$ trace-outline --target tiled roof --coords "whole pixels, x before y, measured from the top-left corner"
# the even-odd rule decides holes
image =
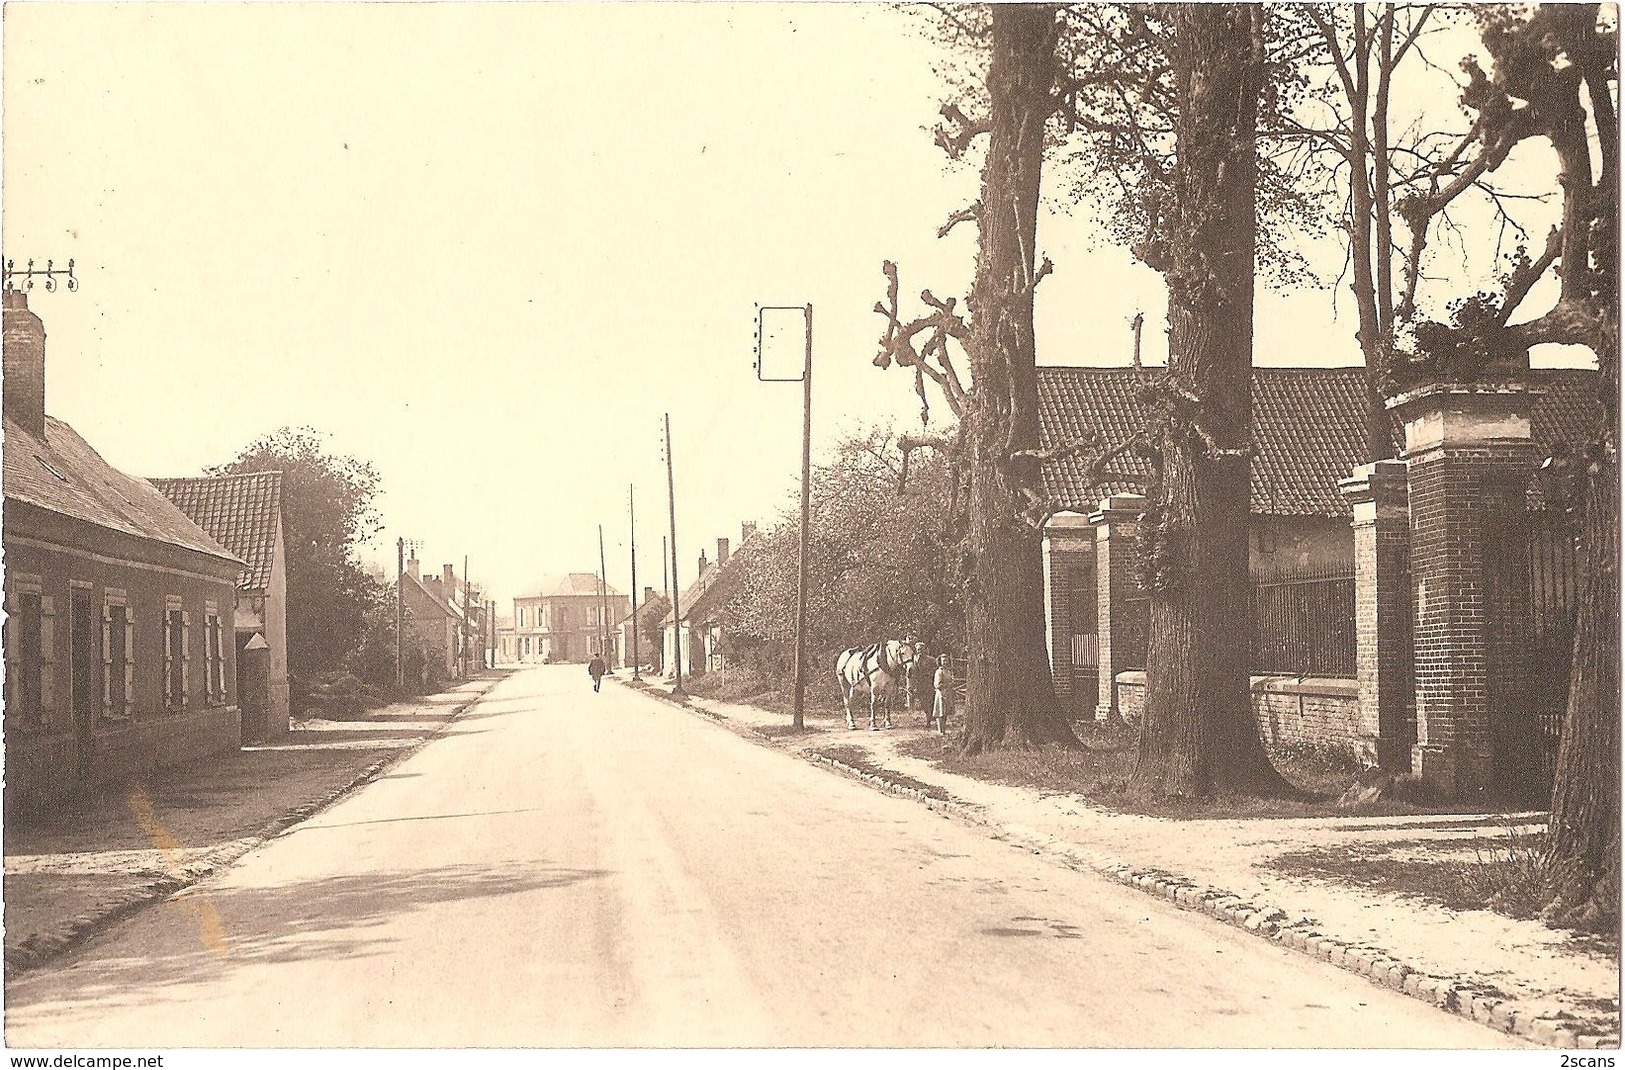
[[[588,595],[597,596],[600,592],[599,579],[596,573],[586,573],[574,572],[561,577],[548,577],[532,587],[527,589],[535,593],[519,596],[525,598]],[[622,593],[612,586],[606,583],[603,590],[608,596],[619,597]]]
[[[1255,452],[1251,469],[1251,508],[1255,514],[1285,516],[1348,516],[1349,508],[1336,484],[1366,459],[1364,368],[1254,368],[1252,378]],[[1136,377],[1132,368],[1039,367],[1040,434],[1045,448],[1077,439],[1090,429],[1105,443],[1121,442],[1140,426],[1142,414],[1135,397]],[[1578,369],[1527,371],[1523,379],[1544,392],[1533,409],[1533,439],[1545,449],[1560,441],[1577,442],[1583,437],[1591,407],[1592,373]],[[1143,486],[1118,479],[1090,485],[1084,477],[1085,458],[1074,458],[1044,466],[1045,493],[1083,509],[1108,495],[1143,490]],[[1125,455],[1110,466],[1125,473],[1144,475],[1147,469],[1142,460]]]
[[[184,548],[241,564],[239,559],[213,539],[149,483],[115,470],[65,422],[46,416],[45,438],[36,438],[11,419],[4,420],[3,478],[4,496],[110,530]]]
[[[189,517],[219,542],[248,564],[237,582],[240,588],[263,591],[269,587],[278,525],[281,521],[282,472],[255,472],[213,477],[154,479],[150,482]]]
[[[732,553],[725,564],[709,563],[699,577],[681,594],[678,607],[684,620],[703,619],[723,606],[742,585],[744,572],[740,563],[756,552],[758,541],[754,538],[747,538]],[[662,626],[673,622],[673,613],[669,609],[662,619]]]

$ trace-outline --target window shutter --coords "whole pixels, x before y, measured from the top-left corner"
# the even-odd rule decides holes
[[[125,620],[124,624],[125,636],[123,671],[124,675],[123,708],[118,712],[127,716],[132,714],[135,704],[134,679],[135,647],[134,638],[133,609],[127,605],[125,609]]]
[[[111,604],[104,602],[102,617],[102,638],[103,688],[102,705],[107,712],[112,713],[112,649]]]
[[[189,683],[190,655],[190,616],[188,611],[181,611],[181,651],[180,655],[181,663],[181,706],[187,705],[190,697]]]
[[[173,643],[173,630],[167,610],[162,619],[162,630],[164,638],[164,673],[162,683],[162,693],[164,697],[164,703],[166,707],[173,705],[174,700],[170,682],[172,676],[174,656]]]
[[[17,641],[16,607],[15,600],[8,590],[5,599],[6,618],[0,625],[0,635],[3,635],[3,650],[5,665],[5,685],[4,696],[8,702],[16,702],[18,652],[16,648]]]
[[[223,626],[218,615],[213,618],[211,639],[213,652],[213,670],[214,674],[213,689],[216,700],[224,702],[227,694],[223,646]]]
[[[42,719],[46,719],[54,708],[55,686],[54,598],[43,595],[40,599],[40,637],[41,659],[40,702]]]

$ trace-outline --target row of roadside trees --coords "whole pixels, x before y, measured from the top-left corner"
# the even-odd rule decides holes
[[[974,283],[964,303],[923,292],[918,315],[900,310],[898,267],[887,263],[886,331],[876,364],[909,372],[923,399],[932,383],[958,420],[958,437],[906,439],[905,448],[935,447],[958,474],[942,529],[963,533],[946,552],[961,580],[970,671],[963,749],[1075,741],[1056,701],[1044,656],[1040,540],[1046,518],[1076,504],[1047,498],[1041,468],[1062,454],[1085,456],[1098,472],[1129,450],[1147,459],[1152,472],[1142,526],[1142,578],[1151,596],[1146,705],[1133,787],[1152,795],[1286,791],[1264,754],[1250,708],[1246,665],[1231,637],[1246,631],[1249,412],[1255,278],[1295,278],[1294,232],[1346,243],[1371,390],[1374,460],[1386,455],[1382,402],[1408,385],[1488,379],[1527,367],[1530,346],[1554,342],[1587,347],[1596,358],[1600,420],[1570,473],[1581,565],[1576,647],[1549,834],[1550,918],[1617,927],[1619,886],[1617,53],[1614,9],[1588,4],[1474,8],[1215,4],[1006,5],[940,8],[943,43],[971,69],[965,100],[946,106],[938,140],[952,156],[983,146],[981,197],[942,227],[972,222],[980,233]],[[1052,266],[1037,256],[1037,208],[1044,167],[1064,158],[1074,170],[1079,203],[1168,283],[1168,368],[1144,378],[1145,426],[1121,443],[1095,437],[1042,449],[1038,435],[1033,296]],[[1418,126],[1391,114],[1394,87],[1415,71],[1438,68],[1432,33],[1469,17],[1492,66],[1462,60],[1461,114]],[[1545,176],[1537,193],[1562,205],[1545,241],[1498,242],[1520,230],[1495,175],[1521,145],[1549,148],[1520,158]],[[1433,246],[1446,233],[1476,254],[1505,252],[1495,284],[1473,293],[1450,292]],[[1474,228],[1457,211],[1473,196],[1491,222]]]

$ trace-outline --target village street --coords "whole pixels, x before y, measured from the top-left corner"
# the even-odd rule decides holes
[[[750,742],[697,716],[612,682],[595,695],[579,665],[536,668],[507,678],[426,747],[373,784],[253,852],[217,876],[8,985],[6,1039],[11,1047],[761,1045],[932,1045],[1465,1047],[1518,1046],[1519,1042],[1168,904],[1031,856],[972,828]]]

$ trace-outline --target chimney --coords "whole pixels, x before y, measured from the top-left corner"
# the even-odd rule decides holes
[[[697,580],[705,571],[707,567],[707,559],[703,549],[700,553],[698,561],[698,571],[696,577]]]
[[[407,559],[404,569],[404,574],[415,577],[419,576],[419,562],[414,553]]]
[[[729,554],[730,544],[728,539],[720,536],[717,540],[717,550],[716,561],[719,568],[725,566],[728,560]]]
[[[645,586],[643,594],[643,604],[647,604],[653,600],[655,596],[655,589],[651,586]]]
[[[741,528],[741,542],[742,544],[756,534],[757,528],[756,522],[752,521],[747,521],[742,523]]]
[[[14,421],[34,437],[43,439],[45,432],[44,388],[45,384],[45,330],[39,317],[29,310],[25,291],[5,290],[3,301],[3,409],[5,417]]]
[[[443,565],[442,580],[444,590],[448,599],[456,592],[456,580],[453,565],[449,564]]]

